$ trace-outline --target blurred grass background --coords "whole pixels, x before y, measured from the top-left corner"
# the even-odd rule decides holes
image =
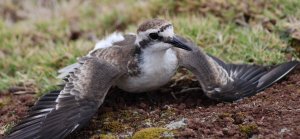
[[[130,32],[135,32],[138,24],[147,19],[152,18],[164,18],[172,21],[175,27],[176,33],[193,40],[208,53],[221,58],[228,62],[241,63],[270,64],[276,64],[285,61],[297,58],[299,46],[300,30],[300,0],[294,0],[189,0],[183,1],[161,0],[68,0],[28,0],[24,1],[18,0],[1,0],[0,5],[0,92],[6,92],[16,87],[21,87],[39,94],[54,89],[59,82],[56,78],[57,74],[57,70],[76,61],[76,58],[84,55],[93,48],[96,41],[109,34],[115,31]]]

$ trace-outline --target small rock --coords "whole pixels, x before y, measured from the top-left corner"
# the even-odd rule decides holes
[[[174,136],[173,132],[167,131],[163,132],[163,134],[161,136],[164,138],[174,138]]]
[[[291,131],[287,128],[285,127],[281,129],[279,133],[282,134],[287,133],[285,132],[289,132]]]
[[[172,130],[181,128],[187,125],[186,123],[186,119],[184,118],[183,118],[179,121],[175,121],[177,122],[173,121],[165,126],[167,129]]]

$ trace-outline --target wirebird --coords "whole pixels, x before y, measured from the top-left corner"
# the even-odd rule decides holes
[[[268,87],[283,77],[296,67],[300,63],[296,61],[287,62],[272,68],[254,65],[234,64],[227,64],[215,57],[207,55],[198,47],[194,43],[175,34],[173,30],[173,25],[168,21],[160,19],[152,19],[141,24],[137,30],[137,34],[131,34],[123,35],[119,33],[115,33],[103,40],[97,43],[95,49],[85,56],[79,59],[77,63],[66,67],[59,71],[59,76],[65,80],[64,88],[60,91],[53,91],[40,98],[40,99],[32,109],[28,117],[12,129],[14,130],[6,137],[10,139],[30,138],[63,138],[84,126],[91,118],[102,104],[109,89],[114,85],[128,92],[144,92],[157,89],[169,82],[179,66],[185,67],[189,70],[197,77],[204,92],[208,98],[221,101],[232,101],[254,95],[259,92]]]

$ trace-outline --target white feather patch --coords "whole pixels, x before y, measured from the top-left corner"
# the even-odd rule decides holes
[[[173,26],[170,26],[167,28],[162,32],[160,32],[160,35],[166,37],[173,37],[174,35]]]
[[[88,56],[93,52],[98,49],[105,48],[112,46],[113,43],[124,40],[123,34],[118,32],[115,32],[113,33],[96,43],[96,44],[93,50],[88,53]],[[58,71],[59,75],[56,77],[61,79],[63,78],[69,74],[69,73],[74,71],[75,68],[79,68],[80,66],[80,64],[78,63],[74,63],[74,64],[67,66],[63,68]]]
[[[88,53],[90,54],[96,50],[98,49],[110,47],[114,44],[113,43],[120,41],[123,41],[124,39],[124,38],[123,34],[118,32],[115,32],[111,34],[105,38],[96,43],[96,44],[93,50]]]

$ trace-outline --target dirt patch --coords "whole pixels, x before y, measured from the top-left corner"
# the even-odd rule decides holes
[[[36,100],[33,94],[26,94],[18,95],[14,95],[10,93],[0,93],[0,139],[2,135],[3,137],[4,131],[8,130],[18,121],[26,116],[30,107],[34,105],[34,101]]]
[[[72,135],[68,138],[81,138],[118,137],[123,138],[130,137],[140,130],[151,127],[158,127],[162,132],[170,123],[184,119],[185,125],[180,128],[172,130],[168,135],[169,137],[182,138],[246,138],[250,137],[267,138],[296,138],[300,136],[300,119],[300,66],[295,71],[283,80],[255,96],[231,103],[226,103],[209,100],[199,88],[198,82],[192,77],[178,74],[181,78],[176,77],[176,79],[165,87],[155,92],[136,94],[127,93],[117,89],[113,89],[98,112],[91,121],[87,127]],[[1,116],[0,125],[3,126],[25,116],[28,109],[32,105],[34,100],[32,95],[7,95],[1,95],[1,100],[9,98],[10,105],[3,105],[0,112]]]

